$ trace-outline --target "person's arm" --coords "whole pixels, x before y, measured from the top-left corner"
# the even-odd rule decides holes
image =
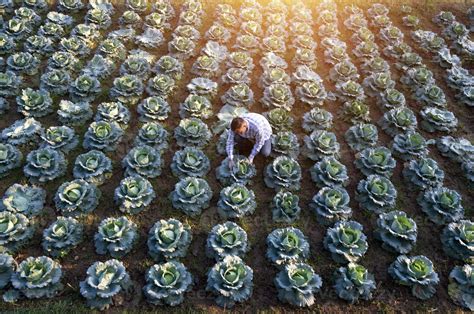
[[[250,154],[248,160],[252,163],[255,156],[259,153],[265,142],[263,139],[261,132],[259,132],[256,137],[256,142]]]
[[[234,132],[231,130],[229,130],[229,131],[226,144],[226,150],[229,160],[232,161],[233,159],[234,141]]]

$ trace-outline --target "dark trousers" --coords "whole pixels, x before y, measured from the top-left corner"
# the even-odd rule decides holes
[[[234,134],[234,140],[236,147],[240,154],[245,153],[249,155],[255,144],[255,142],[254,141],[243,137],[237,134]],[[267,140],[266,140],[259,153],[266,157],[270,156],[271,150],[271,138]]]

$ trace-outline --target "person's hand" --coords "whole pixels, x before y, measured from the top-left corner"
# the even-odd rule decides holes
[[[248,159],[249,164],[253,164],[253,159],[254,158],[250,157]]]
[[[229,168],[232,172],[234,166],[234,162],[233,159],[229,159],[228,162]]]

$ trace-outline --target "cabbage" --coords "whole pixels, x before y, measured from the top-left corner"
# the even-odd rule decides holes
[[[86,278],[80,282],[80,292],[83,297],[86,298],[88,306],[93,309],[104,310],[114,303],[113,297],[120,293],[124,289],[129,289],[131,286],[131,282],[130,277],[126,270],[125,266],[120,261],[113,259],[102,262],[96,262],[87,269]]]
[[[251,107],[254,102],[254,96],[252,89],[248,85],[244,83],[234,84],[227,90],[225,94],[221,96],[221,99],[224,104],[239,107]]]
[[[366,59],[362,65],[361,64],[362,71],[369,75],[374,75],[368,82],[371,86],[373,84],[374,87],[380,87],[387,83],[391,85],[390,80],[384,81],[384,77],[380,78],[379,76],[377,83],[377,77],[374,74],[390,73],[390,67],[387,61],[385,61],[381,56]]]
[[[146,284],[143,288],[143,292],[148,302],[154,305],[165,305],[176,306],[180,304],[184,301],[184,293],[192,289],[193,278],[191,274],[182,263],[175,261],[170,261],[162,264],[156,264],[149,268],[146,274]]]
[[[474,86],[464,86],[466,87],[462,87],[459,92],[456,96],[461,102],[470,107],[474,107]]]
[[[194,50],[196,45],[194,41],[192,39],[180,36],[177,36],[168,42],[168,49],[170,53],[170,55],[176,58],[183,60],[189,59],[191,57],[195,54]]]
[[[13,257],[6,253],[0,253],[0,289],[4,289],[9,283],[11,279],[11,277],[17,267],[17,265]]]
[[[84,136],[83,147],[86,149],[91,149],[102,150],[108,152],[114,151],[121,140],[124,132],[117,123],[113,122],[101,121],[96,122],[92,122],[89,126]]]
[[[439,50],[432,60],[437,63],[442,67],[446,68],[450,68],[454,67],[461,66],[461,60],[459,56],[455,54],[451,54],[451,52],[449,48],[446,47]]]
[[[403,54],[399,57],[398,62],[395,63],[395,66],[399,69],[405,72],[410,68],[423,66],[423,61],[422,57],[418,54],[413,52],[408,52]]]
[[[82,242],[83,232],[83,226],[76,219],[63,217],[59,216],[53,223],[43,230],[42,246],[45,252],[55,258],[66,256],[70,251]]]
[[[287,130],[290,130],[293,124],[294,120],[290,113],[286,110],[282,108],[276,108],[264,113],[264,115],[267,119],[275,132]]]
[[[7,176],[15,169],[20,167],[22,162],[23,156],[20,150],[16,147],[10,144],[4,144],[0,143],[0,178],[3,178]]]
[[[454,22],[446,26],[443,31],[443,35],[448,39],[453,41],[468,37],[470,32],[468,28],[463,24],[459,22],[454,21]]]
[[[346,190],[340,186],[334,186],[330,187],[324,187],[319,190],[317,194],[315,194],[309,204],[310,209],[314,211],[317,217],[318,222],[324,225],[329,225],[342,220],[348,220],[352,215],[352,210],[349,206],[350,197]]]
[[[224,223],[216,225],[210,230],[206,243],[206,254],[209,258],[213,258],[217,261],[224,259],[227,256],[237,256],[243,258],[245,254],[249,251],[250,247],[248,243],[247,232],[239,226],[233,222],[228,221]]]
[[[364,123],[366,124],[357,124],[352,126],[347,130],[345,134],[345,138],[347,143],[351,149],[356,151],[360,151],[367,148],[373,147],[377,144],[378,138],[378,134],[377,127],[372,124]]]
[[[282,131],[272,135],[271,139],[272,143],[272,154],[276,156],[283,155],[288,156],[292,158],[296,158],[299,154],[299,144],[297,136],[293,133],[288,131]]]
[[[140,77],[136,75],[126,74],[125,75],[115,78],[113,82],[113,86],[110,90],[110,96],[114,99],[119,101],[127,105],[136,105],[140,99],[142,94],[144,90],[144,85]]]
[[[44,90],[34,90],[30,88],[25,88],[27,89],[23,89],[20,95],[16,97],[17,107],[18,112],[22,113],[26,117],[35,117],[33,118],[43,117],[49,114],[53,111],[52,104],[52,100],[48,92]]]
[[[175,152],[171,165],[171,168],[173,175],[179,178],[184,178],[189,176],[196,177],[204,177],[210,170],[210,161],[203,151],[197,148],[191,147],[186,147],[181,150]]]
[[[333,115],[329,112],[323,109],[319,108],[314,108],[307,112],[303,116],[302,128],[307,132],[310,133],[316,130],[326,130],[331,128],[333,123]]]
[[[242,261],[240,257],[229,255],[212,267],[208,273],[206,291],[209,291],[216,295],[216,303],[220,306],[226,308],[230,308],[234,306],[236,302],[242,302],[247,300],[251,297],[253,289],[253,270]]]
[[[41,22],[41,17],[36,13],[34,9],[26,7],[27,6],[23,6],[13,11],[15,12],[14,13],[15,17],[19,18],[25,22],[26,22],[28,26],[32,28],[38,26]]]
[[[334,65],[331,69],[329,73],[329,79],[336,83],[338,82],[342,82],[350,80],[354,80],[354,81],[358,80],[359,76],[357,68],[349,59],[346,59],[341,62]]]
[[[7,72],[11,71],[19,75],[24,74],[31,76],[37,74],[38,72],[40,60],[35,56],[28,52],[18,52],[8,56],[6,62],[7,68]]]
[[[292,223],[299,219],[301,209],[299,205],[299,198],[297,195],[287,191],[282,190],[277,193],[273,198],[271,205],[273,221],[278,222],[288,223]]]
[[[370,113],[369,108],[366,103],[358,100],[353,100],[345,102],[341,112],[345,121],[347,121],[353,124],[363,124],[370,121]]]
[[[58,5],[57,7],[59,11],[69,13],[75,13],[84,8],[84,5],[81,0],[59,0]]]
[[[369,42],[374,41],[374,34],[366,27],[362,27],[357,30],[354,33],[351,38],[351,39],[356,45],[361,43],[364,42]]]
[[[27,52],[41,56],[50,56],[54,51],[53,45],[53,41],[48,37],[43,36],[39,35],[34,35],[29,37],[28,37],[24,43],[24,50]]]
[[[77,136],[72,128],[65,126],[53,126],[46,129],[42,129],[41,134],[41,139],[44,141],[42,142],[40,148],[48,147],[62,151],[63,153],[67,153],[77,147],[79,141]]]
[[[339,154],[340,146],[334,133],[323,130],[315,130],[308,136],[307,134],[304,138],[305,147],[304,150],[304,154],[309,158],[316,161],[324,158],[325,157],[333,157],[338,158]]]
[[[310,170],[311,177],[314,183],[315,182],[317,186],[322,187],[327,186],[331,187],[336,186],[343,186],[347,185],[349,177],[348,176],[346,167],[336,159],[333,157],[325,157],[320,161],[314,164],[314,165]]]
[[[13,53],[14,50],[16,45],[15,42],[14,38],[5,33],[0,33],[0,55],[5,56],[9,54]]]
[[[270,108],[281,108],[290,111],[295,101],[290,90],[289,85],[276,83],[270,85],[266,87],[264,91],[264,95],[261,101],[265,107]]]
[[[359,58],[374,58],[379,56],[380,55],[378,46],[375,42],[371,41],[364,41],[357,45],[353,51],[354,55],[358,57]]]
[[[328,94],[323,85],[321,81],[308,81],[301,84],[297,86],[296,91],[297,98],[304,103],[310,105],[311,107],[320,106],[323,104],[324,100],[327,100]]]
[[[422,255],[412,257],[408,257],[405,255],[400,255],[389,267],[388,272],[396,282],[402,285],[409,286],[411,287],[412,295],[421,300],[426,300],[432,297],[436,292],[436,286],[439,282],[438,274],[435,271],[432,262],[426,257]]]
[[[41,214],[43,212],[44,206],[46,199],[46,191],[42,188],[34,186],[22,185],[15,183],[6,190],[3,196],[2,201],[0,204],[0,210],[15,213],[19,213],[24,215],[29,218],[31,218]]]
[[[153,147],[161,153],[168,148],[169,133],[164,128],[162,125],[154,122],[150,122],[144,124],[139,130],[137,135],[134,141],[134,145],[148,145]]]
[[[346,45],[339,45],[339,42],[338,45],[333,46],[326,49],[324,53],[325,59],[324,59],[326,63],[330,64],[334,64],[334,65],[343,61],[344,60],[348,59],[348,55],[346,51]]]
[[[195,118],[189,118],[185,119],[182,119],[179,124],[174,131],[174,136],[177,142],[178,146],[183,147],[190,146],[194,146],[198,148],[202,148],[207,145],[211,138],[211,133],[208,127],[202,120]]]
[[[99,54],[103,55],[104,57],[109,58],[115,61],[122,61],[126,58],[127,52],[127,50],[124,44],[118,39],[112,38],[108,38],[101,42],[101,43],[98,48],[96,53]]]
[[[106,218],[100,222],[97,233],[94,236],[94,241],[97,254],[104,255],[108,253],[115,258],[121,258],[131,251],[132,248],[138,237],[137,229],[137,225],[124,216],[116,218]]]
[[[146,98],[138,105],[137,110],[138,114],[140,115],[139,118],[140,121],[145,122],[162,121],[167,119],[170,112],[171,112],[171,108],[167,101],[163,98],[159,96],[152,96],[147,98]]]
[[[374,147],[366,148],[357,154],[354,162],[356,167],[366,176],[374,175],[374,174],[382,176],[389,178],[391,177],[396,166],[396,160],[392,157],[391,150],[383,146]]]
[[[361,180],[358,184],[357,188],[356,199],[359,203],[361,208],[366,209],[372,212],[379,213],[385,212],[393,208],[395,205],[397,195],[397,191],[391,181],[386,177],[378,175],[370,175],[365,179]]]
[[[378,99],[378,103],[384,111],[393,109],[398,108],[403,108],[406,104],[406,100],[404,94],[399,91],[395,89],[388,89],[383,93],[382,93],[380,98]]]
[[[366,89],[365,90],[367,94],[374,97],[385,91],[385,90],[394,88],[395,84],[395,81],[391,79],[391,75],[390,72],[380,72],[378,73],[374,73],[368,76],[364,79],[363,84]]]
[[[28,155],[26,160],[27,162],[24,168],[24,174],[28,177],[31,182],[37,182],[44,183],[55,179],[65,174],[67,166],[67,161],[63,153],[59,151],[47,147],[31,151]]]
[[[279,267],[281,267],[287,264],[291,264],[303,262],[309,257],[309,252],[310,246],[307,238],[299,229],[292,227],[275,229],[268,236],[266,240],[267,248],[266,257],[274,264]]]
[[[399,79],[404,84],[411,87],[415,91],[419,88],[427,85],[431,85],[436,83],[432,72],[423,66],[414,67],[409,69],[404,73],[406,74]]]
[[[138,28],[142,25],[142,20],[139,14],[132,10],[127,10],[125,11],[124,11],[119,19],[119,23],[122,27],[129,28]]]
[[[428,106],[441,107],[447,107],[447,101],[444,93],[442,89],[436,85],[428,85],[430,86],[425,86],[417,90],[415,94],[415,98],[419,101],[423,103]],[[422,110],[423,116],[429,107]]]
[[[320,276],[314,272],[313,268],[309,265],[304,263],[296,263],[294,264],[289,264],[276,275],[274,282],[278,291],[278,299],[283,302],[291,304],[300,307],[308,307],[314,304],[315,300],[314,294],[318,292],[322,285],[322,280]]]
[[[75,79],[71,84],[69,88],[69,93],[72,100],[78,102],[89,102],[94,100],[98,96],[101,91],[101,84],[96,77],[88,75],[81,75]]]
[[[72,35],[69,37],[63,37],[60,41],[60,50],[66,52],[70,53],[78,58],[83,58],[87,57],[90,53],[91,49],[88,45],[88,40],[91,40],[77,35]]]
[[[151,183],[146,179],[138,175],[132,175],[121,180],[119,186],[115,189],[114,196],[115,203],[119,205],[119,210],[126,214],[136,214],[142,211],[148,207],[156,196],[155,192]]]
[[[466,177],[469,181],[474,182],[474,162],[463,162],[461,166],[462,169]]]
[[[191,72],[191,73],[196,75],[200,77],[207,77],[211,78],[217,76],[220,72],[219,67],[219,63],[217,59],[206,55],[202,55],[197,58],[192,67]]]
[[[276,189],[277,190],[285,189],[294,190],[300,190],[301,172],[301,168],[297,161],[289,157],[285,156],[281,156],[274,159],[272,163],[268,165],[265,169],[265,173],[264,180],[267,187]]]
[[[252,71],[254,67],[253,59],[252,58],[249,53],[241,51],[236,51],[230,53],[227,60],[226,65],[229,68],[235,67],[237,68],[241,68],[248,71]]]
[[[474,306],[472,298],[473,283],[472,278],[473,266],[469,264],[466,264],[462,266],[455,266],[450,273],[449,276],[448,293],[454,303],[471,311],[474,311]]]
[[[355,221],[337,221],[334,226],[327,229],[327,232],[323,242],[325,248],[330,251],[332,257],[335,262],[344,264],[357,262],[366,253],[368,246],[362,225]]]
[[[73,17],[69,15],[61,13],[55,11],[51,11],[47,13],[46,17],[48,21],[68,28],[72,27],[75,21]],[[75,1],[73,0],[72,0],[71,3]]]
[[[151,146],[145,145],[139,145],[141,146],[136,146],[129,151],[122,161],[122,164],[125,169],[125,176],[129,176],[138,175],[143,176],[147,178],[155,178],[161,174],[162,161],[160,153],[156,149]]]
[[[412,28],[416,28],[419,24],[420,20],[417,16],[413,15],[406,15],[408,16],[404,16],[402,19],[404,25]]]
[[[192,240],[191,229],[189,225],[181,223],[181,222],[172,218],[167,220],[160,220],[155,223],[149,231],[148,236],[147,244],[151,257],[156,261],[171,260],[185,257],[188,249]]]
[[[146,90],[149,95],[156,96],[160,96],[166,98],[172,94],[176,87],[175,80],[170,76],[166,74],[158,74],[150,79],[147,86]]]
[[[262,88],[266,88],[270,86],[271,85],[276,84],[289,85],[291,81],[290,76],[286,73],[285,69],[278,67],[274,67],[270,68],[264,68],[264,71],[261,76],[258,83]]]
[[[120,69],[120,73],[122,76],[131,75],[135,76],[143,80],[144,80],[149,76],[150,70],[150,64],[144,57],[134,55],[130,55],[121,65]]]
[[[238,183],[235,183],[231,185],[226,187],[221,190],[219,200],[217,204],[218,208],[217,210],[220,216],[225,219],[234,218],[240,218],[246,215],[252,214],[255,210],[257,206],[255,199],[255,195],[253,191],[248,189],[246,186]]]
[[[83,69],[81,74],[92,77],[95,77],[99,79],[104,79],[109,77],[115,70],[116,66],[113,60],[107,57],[104,57],[101,55],[96,54],[92,59],[88,61],[87,66]]]
[[[110,123],[114,122],[120,125],[121,129],[126,129],[131,118],[129,109],[126,106],[119,102],[103,102],[98,105],[96,114],[95,121],[102,121],[100,120],[106,121]]]
[[[63,284],[61,283],[62,273],[61,265],[57,262],[46,256],[41,256],[39,257],[28,257],[19,264],[16,270],[11,277],[11,282],[13,287],[20,292],[27,298],[30,299],[51,298],[57,295],[63,288]]]
[[[2,29],[4,33],[12,37],[17,41],[23,40],[25,38],[30,35],[32,31],[27,22],[19,17],[13,17],[9,19],[8,18],[7,22],[2,22],[3,26]]]
[[[218,84],[210,79],[209,78],[201,77],[196,77],[191,80],[186,86],[187,90],[192,94],[203,96],[204,96],[208,99],[212,99],[217,94],[218,88]]]
[[[374,275],[368,272],[368,271],[364,266],[350,262],[347,267],[341,267],[336,270],[333,275],[334,281],[334,287],[339,298],[347,301],[352,304],[356,303],[361,298],[365,300],[369,300],[372,299],[372,293],[376,288],[376,283],[374,279]]]
[[[389,11],[389,10],[384,4],[376,3],[375,3],[371,5],[371,6],[367,11],[367,13],[370,18],[374,18],[380,16],[384,16],[388,15]]]
[[[142,34],[135,37],[135,44],[145,48],[154,49],[158,48],[158,46],[162,45],[165,40],[164,41],[163,33],[158,29],[151,27],[146,27],[143,33]]]
[[[62,70],[74,72],[79,70],[79,61],[77,57],[73,54],[69,52],[65,51],[56,51],[48,60],[48,65],[47,69],[50,70],[56,69],[57,70]]]
[[[41,77],[40,90],[48,91],[50,93],[54,95],[65,95],[68,90],[69,86],[71,82],[71,74],[66,70],[54,70],[54,69],[44,73]]]
[[[11,126],[7,127],[2,130],[0,138],[5,142],[12,145],[19,145],[36,143],[39,137],[41,130],[41,124],[33,118],[24,118],[26,119],[16,120]]]
[[[403,41],[404,34],[403,33],[398,27],[394,26],[387,26],[387,27],[380,29],[379,36],[380,34],[380,39],[381,39],[388,45],[395,45]]]
[[[407,107],[399,107],[386,112],[382,118],[379,123],[384,131],[389,135],[393,137],[401,133],[411,132],[415,130],[417,125],[417,120],[415,115],[413,111]]]
[[[443,131],[448,132],[452,132],[457,128],[458,124],[458,120],[452,112],[445,109],[434,107],[425,107],[419,112],[422,118],[421,127],[425,130],[429,132]]]
[[[210,118],[213,114],[212,109],[212,104],[210,100],[204,96],[194,94],[190,94],[184,101],[184,102],[180,104],[180,109],[179,113],[181,118],[184,119],[189,117],[193,118],[206,119]]]
[[[100,190],[94,185],[80,179],[77,179],[72,181],[63,183],[58,189],[55,195],[54,199],[56,207],[63,215],[75,217],[86,215],[95,210],[98,205],[101,194]]]
[[[108,179],[112,176],[112,163],[111,159],[106,156],[103,152],[95,150],[91,150],[88,152],[77,156],[74,165],[73,172],[74,178],[78,179],[82,179],[90,183],[94,184],[98,186],[103,184]]]
[[[170,76],[173,80],[179,81],[182,77],[184,73],[184,67],[182,61],[179,60],[173,57],[168,55],[164,55],[157,61],[153,71],[158,74],[162,74]]]
[[[437,139],[436,144],[438,149],[442,155],[451,159],[457,162],[461,162],[474,160],[474,146],[468,139],[461,137],[455,138],[451,136],[444,136]]]
[[[204,179],[192,177],[187,177],[182,179],[176,184],[173,192],[171,192],[170,197],[173,207],[182,211],[189,216],[196,216],[201,214],[202,210],[208,208],[210,204],[209,204],[213,194],[209,184]]]
[[[409,160],[415,157],[422,157],[428,155],[428,150],[427,146],[431,142],[426,141],[423,136],[416,132],[412,131],[407,131],[409,132],[397,134],[394,138],[391,144],[393,153],[404,160]]]
[[[136,12],[141,13],[145,12],[148,8],[148,0],[126,0],[126,5],[129,10],[132,10]]]
[[[444,171],[439,167],[437,162],[430,158],[425,158],[418,160],[413,159],[406,163],[403,170],[403,174],[406,180],[410,182],[420,189],[425,189],[438,187],[442,185],[444,177]]]
[[[350,81],[340,82],[336,83],[337,97],[344,101],[357,100],[362,100],[366,97],[364,93],[363,87],[358,83],[356,81],[348,80]]]
[[[421,193],[417,199],[418,204],[421,206],[421,210],[425,213],[432,222],[439,225],[444,225],[449,223],[458,221],[464,217],[464,209],[462,205],[462,200],[461,196],[457,191],[442,187],[438,187],[431,189],[429,189]]]
[[[472,263],[474,260],[474,240],[473,236],[474,232],[474,223],[469,220],[459,220],[461,221],[449,223],[443,230],[441,237],[441,241],[443,245],[443,249],[448,256],[458,260],[461,260],[467,263]]]
[[[380,214],[377,220],[377,226],[375,230],[375,237],[379,240],[383,242],[382,247],[387,250],[392,252],[396,252],[401,254],[405,254],[410,252],[416,243],[417,235],[417,226],[415,221],[407,216],[405,212],[401,211],[393,211]]]
[[[231,36],[230,31],[220,23],[218,22],[214,22],[208,29],[205,34],[205,38],[210,41],[214,41],[218,42],[222,44],[226,43],[230,40]]]
[[[33,237],[35,229],[35,225],[27,217],[20,213],[16,212],[2,211],[0,214],[0,246],[4,251],[13,253],[16,252],[26,244]]]

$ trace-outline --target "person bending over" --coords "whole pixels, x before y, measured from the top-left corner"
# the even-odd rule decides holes
[[[229,166],[233,168],[233,155],[234,145],[241,147],[247,140],[254,144],[251,152],[248,158],[248,162],[252,163],[256,155],[260,152],[267,158],[271,152],[271,141],[272,129],[270,124],[266,118],[262,115],[257,113],[246,113],[239,117],[234,118],[231,123],[231,127],[227,139],[226,150],[229,160]]]

